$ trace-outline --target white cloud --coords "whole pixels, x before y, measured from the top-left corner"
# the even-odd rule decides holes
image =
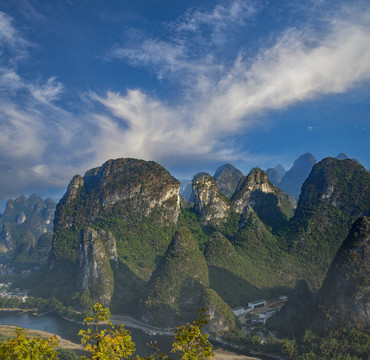
[[[63,85],[59,82],[56,81],[55,77],[52,77],[48,79],[46,83],[40,86],[28,85],[29,91],[30,91],[34,98],[42,103],[49,103],[57,99],[63,90]]]
[[[178,33],[185,31],[197,32],[202,30],[202,26],[207,26],[211,33],[211,38],[218,42],[222,39],[225,40],[225,36],[221,36],[221,31],[230,30],[230,27],[244,24],[245,20],[255,15],[257,10],[256,1],[251,1],[233,0],[235,1],[230,1],[225,4],[218,4],[210,11],[202,11],[197,9],[188,11],[183,18],[177,21],[175,29]]]
[[[107,53],[107,59],[125,59],[135,66],[151,66],[157,74],[159,79],[169,76],[178,77],[179,72],[187,76],[182,78],[183,83],[192,82],[201,74],[206,74],[212,71],[219,71],[224,66],[217,62],[213,53],[215,47],[220,49],[226,43],[230,41],[230,37],[235,28],[239,28],[244,25],[246,20],[252,18],[257,12],[257,1],[245,0],[233,0],[222,4],[218,4],[209,11],[194,9],[190,10],[176,21],[164,25],[168,34],[160,40],[149,34],[131,30],[126,34],[131,41],[124,45],[117,45]]]
[[[25,57],[27,54],[27,49],[31,44],[23,38],[15,28],[12,23],[12,18],[4,12],[0,12],[0,49],[8,48],[12,52],[13,56],[10,60],[15,61]]]
[[[254,59],[244,59],[241,53],[230,68],[225,65],[204,61],[206,69],[198,67],[199,60],[181,59],[188,50],[182,47],[173,50],[172,43],[144,42],[141,47],[142,52],[137,49],[131,55],[144,65],[163,62],[160,66],[183,71],[179,83],[188,78],[182,104],[175,108],[157,99],[156,100],[138,90],[131,90],[125,95],[108,93],[106,97],[95,97],[114,115],[114,119],[106,116],[101,124],[102,136],[105,140],[108,155],[108,148],[115,149],[116,153],[147,158],[162,159],[167,151],[172,155],[184,153],[202,156],[218,156],[222,148],[231,158],[238,150],[224,143],[228,137],[245,131],[249,127],[263,123],[258,116],[261,112],[284,108],[296,103],[335,93],[343,93],[365,80],[370,79],[370,11],[334,18],[328,23],[325,32],[318,33],[306,30],[288,29],[278,39],[272,47],[261,50]],[[188,29],[194,29],[202,23],[212,23],[223,12],[215,10],[207,15],[199,13],[193,22],[189,22]],[[120,127],[116,121],[123,123],[127,127]]]

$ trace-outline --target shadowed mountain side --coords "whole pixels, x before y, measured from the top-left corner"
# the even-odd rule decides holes
[[[204,293],[204,289],[209,286],[208,269],[203,255],[200,251],[197,243],[194,239],[190,231],[186,228],[180,228],[175,234],[163,258],[153,273],[144,293],[139,305],[139,311],[142,320],[161,326],[172,326],[180,323],[184,321],[188,321],[195,316],[200,305]]]
[[[236,212],[241,214],[249,211],[248,208],[251,207],[265,224],[274,230],[278,229],[284,226],[293,215],[296,205],[294,199],[275,186],[270,182],[266,173],[260,169],[255,168],[245,177],[241,179],[235,192],[231,199],[233,207]]]
[[[340,328],[350,328],[355,327],[361,329],[369,329],[370,325],[370,260],[369,256],[370,250],[370,217],[361,217],[353,224],[348,236],[339,249],[331,265],[319,294],[316,308],[313,316],[314,318],[313,324],[322,329],[342,327]]]
[[[301,261],[306,263],[307,271],[316,288],[320,288],[322,282],[333,258],[349,231],[352,223],[356,220],[358,216],[369,214],[370,210],[370,174],[360,165],[351,159],[341,160],[333,158],[327,158],[314,165],[309,176],[302,187],[302,191],[294,217],[290,220],[290,228],[281,236],[288,241],[287,246],[291,249],[291,253]]]
[[[309,289],[307,282],[304,280],[299,280],[297,284],[289,296],[288,300],[276,316],[268,320],[268,328],[279,331],[279,335],[283,337],[302,334],[309,321],[309,313],[314,303],[313,293]]]
[[[261,290],[254,286],[243,278],[237,276],[231,271],[227,269],[210,265],[209,266],[209,271],[210,287],[215,290],[224,301],[232,308],[239,306],[246,305],[250,301],[254,300],[261,297]]]
[[[281,181],[281,178],[278,172],[273,168],[270,168],[266,170],[266,173],[271,183],[276,186],[279,186]]]
[[[66,261],[65,263],[56,265],[51,271],[48,264],[42,266],[39,270],[32,273],[26,278],[18,279],[16,283],[18,287],[30,289],[30,296],[43,297],[47,298],[51,296],[56,296],[62,301],[66,303],[70,303],[72,295],[81,290],[78,286],[75,275],[79,273],[79,263]]]
[[[283,191],[292,196],[297,200],[298,200],[301,190],[302,185],[307,178],[313,166],[317,161],[311,153],[305,153],[298,158],[294,163],[292,167],[286,172],[282,178],[280,183],[280,187]]]
[[[143,290],[146,282],[138,277],[130,270],[128,266],[119,261],[117,265],[113,266],[114,280],[115,286],[111,303],[112,311],[119,313],[124,313],[131,314],[136,307],[139,296]]]
[[[227,198],[231,198],[231,197],[235,191],[240,180],[243,176],[243,173],[232,165],[230,164],[225,164],[217,169],[213,177],[220,190]]]
[[[291,261],[278,248],[274,238],[270,233],[272,244],[255,243],[255,239],[248,239],[248,236],[243,238],[243,231],[239,234],[241,242],[243,240],[243,248],[236,246],[236,248],[220,233],[216,233],[212,235],[206,245],[204,253],[209,269],[210,286],[232,307],[244,305],[247,300],[254,300],[258,297],[272,295],[271,288],[282,286],[289,284],[294,285],[294,279],[284,274],[288,274]]]

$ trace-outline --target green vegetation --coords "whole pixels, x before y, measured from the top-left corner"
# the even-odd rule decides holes
[[[181,228],[175,234],[163,258],[155,270],[147,286],[142,302],[142,307],[139,312],[142,313],[150,313],[153,322],[162,326],[169,326],[172,322],[178,323],[193,317],[200,305],[201,298],[205,288],[209,286],[208,271],[205,259],[200,251],[197,243],[193,238],[191,232],[186,228]]]
[[[28,360],[37,359],[42,360],[53,359],[57,359],[57,356],[55,348],[57,345],[57,341],[55,335],[51,338],[47,339],[39,338],[27,338],[24,333],[23,329],[16,328],[15,333],[16,337],[8,340],[3,340],[0,344],[0,358],[4,359],[13,360],[21,359]]]

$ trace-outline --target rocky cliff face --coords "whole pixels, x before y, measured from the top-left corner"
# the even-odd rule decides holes
[[[56,228],[62,227],[67,228],[78,222],[94,221],[114,207],[124,208],[128,216],[145,217],[155,213],[158,222],[176,223],[179,213],[179,195],[180,183],[168,173],[165,169],[155,162],[132,159],[118,159],[108,161],[100,167],[88,171],[83,178],[78,175],[73,178],[66,193],[58,206]],[[69,211],[72,204],[79,208],[78,213]]]
[[[339,327],[346,328],[356,327],[360,329],[368,329],[370,325],[370,218],[366,217],[361,217],[354,223],[348,236],[339,249],[330,267],[322,287],[319,293],[317,305],[314,314],[314,325],[321,328],[335,328]]]
[[[39,257],[38,248],[43,254],[43,250],[40,247],[39,240],[42,235],[52,232],[52,228],[56,204],[50,199],[44,200],[35,193],[28,198],[22,196],[16,199],[8,201],[4,212],[0,220],[0,252],[14,251],[14,259],[20,261],[32,261],[41,262],[47,259],[43,256]]]
[[[111,262],[117,264],[118,258],[116,246],[116,241],[113,235],[109,231],[108,233],[103,230],[97,231],[87,227],[85,230],[81,231],[80,240],[79,258],[80,270],[80,280],[82,289],[90,292],[92,296],[104,305],[109,305],[113,294],[114,285],[113,272],[111,266]]]
[[[77,259],[79,230],[94,222],[100,222],[110,214],[112,219],[119,217],[122,221],[141,220],[150,219],[159,225],[176,224],[180,210],[179,201],[179,194],[180,183],[158,164],[154,162],[135,159],[119,159],[107,161],[100,167],[88,171],[83,178],[78,175],[74,177],[69,185],[66,193],[57,207],[55,223],[55,235],[53,243],[53,259],[69,259],[74,261]],[[67,238],[71,239],[66,242]]]
[[[199,173],[193,178],[192,185],[193,190],[195,207],[196,211],[200,214],[204,224],[218,224],[224,222],[230,213],[231,208],[228,200],[220,191],[212,176],[206,173]]]
[[[280,187],[283,191],[292,196],[298,201],[301,190],[302,185],[307,178],[313,166],[317,161],[312,154],[306,153],[299,157],[294,163],[291,169],[288,170],[282,178],[280,185]]]
[[[217,169],[213,177],[218,187],[222,194],[229,198],[233,195],[240,180],[243,176],[243,173],[232,165],[230,164],[225,164]]]
[[[265,224],[276,228],[280,226],[292,216],[295,207],[295,203],[293,199],[271,183],[268,178],[266,172],[256,168],[251,170],[250,174],[242,179],[239,183],[235,193],[231,200],[233,208],[236,212],[241,214],[247,211],[248,207],[251,206],[257,214],[258,216]]]

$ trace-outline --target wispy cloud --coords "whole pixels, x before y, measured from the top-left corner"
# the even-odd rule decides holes
[[[129,40],[125,46],[118,44],[111,49],[106,55],[106,59],[123,59],[135,66],[150,66],[157,74],[160,79],[170,75],[176,77],[180,71],[188,77],[182,79],[185,84],[191,75],[191,83],[197,76],[218,70],[221,65],[215,58],[215,48],[221,49],[230,39],[234,30],[244,25],[246,21],[254,16],[257,12],[257,1],[241,0],[228,1],[224,4],[219,4],[210,10],[190,9],[186,14],[175,21],[163,24],[166,32],[162,39],[154,38],[149,34],[141,31],[128,30],[126,35]]]
[[[225,146],[227,138],[241,132],[245,133],[249,127],[263,125],[260,114],[267,111],[285,108],[299,102],[310,100],[330,94],[343,93],[364,81],[370,79],[370,11],[362,9],[344,10],[325,20],[319,31],[307,24],[300,29],[294,28],[286,29],[272,46],[261,49],[254,58],[245,57],[241,50],[231,65],[224,63],[210,52],[196,54],[192,57],[188,56],[193,45],[185,42],[146,40],[132,48],[121,48],[121,56],[143,66],[154,66],[165,75],[163,69],[177,74],[166,78],[184,88],[181,93],[182,100],[174,107],[158,99],[154,99],[138,90],[131,90],[126,94],[116,94],[108,93],[106,97],[96,97],[115,117],[104,117],[104,126],[110,128],[117,138],[124,139],[118,147],[121,153],[138,154],[142,157],[160,159],[164,157],[163,149],[172,154],[184,153],[215,158],[222,152],[226,156],[235,157],[239,150],[231,145]],[[197,11],[190,12],[176,24],[179,31],[195,31],[204,24],[217,28],[218,22],[220,28],[239,15],[236,10],[244,4],[244,9],[253,9],[250,2],[235,1],[228,3],[228,7],[216,6],[211,12],[205,13]],[[119,128],[115,127],[117,119],[126,126]]]
[[[234,28],[245,24],[245,22],[256,14],[260,6],[257,1],[247,0],[236,0],[232,1],[229,1],[224,4],[217,4],[211,11],[195,9],[189,10],[184,16],[177,21],[171,24],[177,35],[178,40],[183,39],[186,35],[186,33],[192,33],[196,35],[198,41],[200,41],[204,46],[206,43],[205,38],[209,38],[214,44],[222,45],[227,41],[234,29]]]
[[[10,51],[12,55],[9,59],[13,62],[23,58],[27,55],[27,49],[31,44],[23,38],[15,28],[12,23],[12,18],[4,12],[0,12],[0,51],[3,52],[6,50]]]
[[[30,43],[14,27],[12,18],[6,14],[0,12],[0,48],[2,52],[0,56],[0,167],[1,171],[0,184],[0,200],[19,194],[19,189],[23,189],[25,193],[31,188],[63,186],[73,173],[77,171],[77,163],[81,164],[80,155],[86,152],[82,151],[76,156],[75,151],[82,147],[74,136],[80,130],[81,118],[77,121],[73,115],[53,103],[61,94],[63,90],[63,84],[52,77],[44,81],[37,79],[27,80],[18,73],[18,67],[28,59]],[[60,158],[59,151],[65,152],[66,158]]]

